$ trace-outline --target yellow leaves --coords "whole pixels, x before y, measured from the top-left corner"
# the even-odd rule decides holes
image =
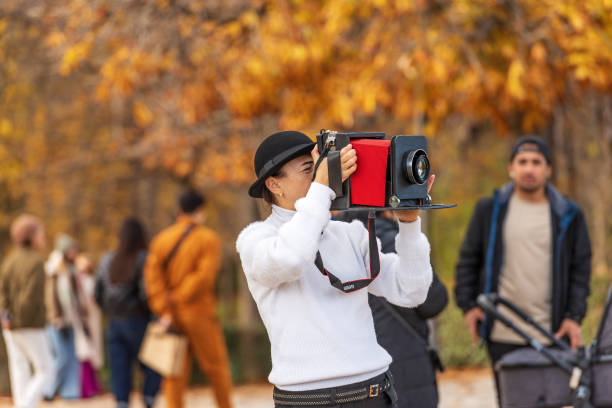
[[[265,75],[266,71],[266,66],[263,60],[259,58],[255,57],[256,58],[250,58],[246,63],[245,67],[248,74],[256,78],[261,78]]]
[[[109,88],[106,84],[100,83],[96,88],[94,92],[94,97],[97,101],[101,102],[105,102],[109,100],[110,96],[110,92]]]
[[[0,118],[0,136],[8,136],[12,133],[13,129],[13,126],[10,120],[6,118],[2,118],[1,120]]]
[[[252,182],[252,162],[253,152],[245,146],[244,139],[236,135],[232,135],[224,138],[223,148],[219,149],[206,148],[204,157],[199,166],[195,170],[196,179],[200,181],[199,185],[208,185],[216,183],[224,184],[229,183],[243,183]]]
[[[194,124],[203,119],[218,106],[219,102],[217,91],[214,86],[214,80],[204,81],[188,84],[183,87],[182,92],[180,105],[183,116],[183,120],[190,125]]]
[[[90,41],[83,41],[75,44],[69,47],[64,54],[59,70],[62,75],[67,75],[80,65],[82,61],[86,59],[89,55],[91,50],[92,45]]]
[[[147,105],[141,102],[135,102],[133,108],[133,115],[135,123],[139,126],[143,128],[148,126],[152,123],[154,119],[154,115],[152,111],[147,107]]]
[[[372,88],[370,91],[371,92],[367,92],[362,99],[362,109],[365,114],[372,114],[375,112],[377,104],[377,98],[376,94]]]
[[[577,79],[580,80],[586,80],[590,78],[592,74],[592,69],[591,71],[590,65],[594,62],[592,58],[589,54],[582,52],[576,52],[568,55],[568,63],[575,68],[574,72]]]
[[[396,10],[400,13],[406,13],[414,10],[415,6],[414,1],[412,0],[395,0],[395,6]]]
[[[100,70],[102,80],[98,86],[96,92],[96,97],[100,100],[106,100],[110,94],[111,89],[122,95],[126,95],[131,94],[135,86],[141,85],[161,70],[173,68],[174,62],[172,55],[167,53],[163,55],[152,55],[140,50],[133,50],[125,46],[121,46],[104,64]]]
[[[401,71],[408,80],[412,80],[416,78],[418,74],[417,70],[412,62],[412,58],[404,53],[397,59],[396,64],[397,68]]]
[[[578,10],[571,8],[567,16],[568,17],[573,28],[578,32],[582,32],[585,28],[587,24],[587,22],[585,16]]]
[[[259,21],[259,17],[254,11],[250,10],[248,10],[243,14],[241,15],[239,20],[241,24],[247,27],[254,28],[258,26]]]
[[[226,24],[224,28],[226,32],[230,37],[234,38],[238,36],[242,33],[242,27],[241,23],[237,21],[234,21],[227,24]]]
[[[208,36],[212,34],[213,32],[217,27],[217,26],[214,22],[210,21],[205,21],[200,24],[200,30],[201,34]]]
[[[531,58],[536,62],[540,63],[544,63],[546,62],[547,54],[546,48],[541,42],[537,42],[531,47],[530,54]]]
[[[349,128],[353,126],[354,120],[354,99],[347,94],[340,94],[333,100],[329,109],[330,115],[332,120],[340,124],[344,127]]]
[[[296,44],[296,45],[290,48],[289,53],[290,59],[294,61],[292,62],[299,63],[297,64],[303,63],[307,60],[308,56],[308,51],[306,47],[304,45],[300,44]]]
[[[239,15],[222,22],[211,19],[207,2],[186,2],[188,12],[176,12],[177,5],[167,0],[156,0],[147,5],[112,9],[94,25],[79,23],[81,14],[86,17],[92,8],[85,0],[78,0],[79,7],[67,30],[61,25],[51,28],[44,44],[64,51],[60,71],[68,76],[86,61],[98,74],[89,75],[97,100],[123,103],[146,138],[161,131],[171,136],[181,127],[196,129],[217,109],[226,110],[233,125],[240,121],[246,128],[256,119],[272,112],[283,127],[306,128],[322,122],[346,128],[354,126],[359,115],[375,115],[382,111],[408,121],[425,112],[431,130],[455,113],[478,120],[491,118],[500,128],[509,117],[523,117],[523,127],[539,126],[563,94],[564,80],[575,79],[604,90],[612,87],[612,20],[609,0],[588,0],[565,2],[524,0],[521,17],[513,15],[512,9],[490,0],[451,0],[441,8],[432,7],[426,0],[318,0],[266,1],[263,14],[248,7]],[[179,174],[186,174],[192,161],[179,155],[170,167]],[[219,169],[218,179],[232,180],[231,171]],[[182,150],[174,144],[167,149]],[[3,59],[3,67],[11,67]]]
[[[448,79],[448,73],[446,65],[441,61],[437,59],[433,59],[431,62],[431,71],[429,71],[429,75],[431,75],[433,80],[443,82]]]
[[[595,25],[591,24],[579,33],[574,33],[566,37],[562,44],[567,54],[567,64],[572,70],[574,77],[585,84],[588,84],[598,89],[608,90],[612,83],[612,40],[609,34],[603,31]],[[612,29],[612,19],[608,18],[608,30]]]
[[[524,77],[525,69],[523,63],[518,59],[514,59],[511,63],[509,67],[507,76],[506,85],[506,90],[510,96],[518,100],[523,100],[526,96],[526,91],[524,85]]]
[[[231,90],[231,94],[226,96],[228,100],[228,106],[233,113],[240,118],[251,118],[261,113],[266,109],[272,111],[272,99],[276,99],[279,91],[272,88],[267,88],[261,84],[250,82],[242,82],[238,78],[229,84]]]
[[[7,29],[9,20],[7,19],[9,18],[4,18],[0,19],[0,35],[5,33]]]
[[[532,109],[527,111],[526,111],[523,117],[522,122],[522,127],[525,131],[530,132],[537,130],[539,126],[541,126],[546,123],[547,118],[544,112],[540,110],[536,109]]]
[[[47,36],[46,41],[47,46],[52,47],[58,47],[64,45],[66,42],[66,37],[63,32],[62,32],[58,30],[54,30]]]
[[[303,128],[311,123],[316,112],[321,109],[322,101],[312,98],[310,94],[301,90],[295,90],[292,92],[285,94],[281,103],[282,109],[282,115],[279,121],[280,128],[295,129]]]
[[[355,9],[360,10],[363,14],[367,11],[363,5],[359,5],[359,2],[341,0],[326,2],[320,12],[325,20],[323,26],[321,27],[322,33],[331,39],[335,38],[354,23],[352,16]]]
[[[185,38],[191,35],[195,27],[198,23],[198,18],[195,16],[180,16],[177,22],[179,33],[182,38]]]
[[[413,56],[416,63],[417,64],[425,64],[428,60],[429,58],[426,51],[422,48],[418,47],[413,51]]]

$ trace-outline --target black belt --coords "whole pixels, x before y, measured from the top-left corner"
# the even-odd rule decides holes
[[[356,402],[365,400],[371,398],[377,398],[384,395],[384,392],[388,390],[392,387],[392,381],[390,372],[387,372],[368,380],[361,382],[338,387],[320,389],[305,391],[291,391],[281,390],[274,386],[273,397],[276,406],[311,406],[332,405]]]

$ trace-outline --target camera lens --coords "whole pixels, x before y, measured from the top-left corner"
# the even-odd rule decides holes
[[[430,163],[424,150],[419,149],[419,150],[410,151],[406,153],[403,165],[404,176],[413,184],[423,184],[428,180],[430,169]]]
[[[425,155],[421,155],[416,158],[415,171],[416,179],[421,183],[422,183],[426,180],[428,172],[429,172],[429,165],[427,157]]]

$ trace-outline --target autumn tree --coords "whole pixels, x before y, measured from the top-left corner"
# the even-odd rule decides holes
[[[213,192],[220,186],[242,188],[252,180],[252,153],[260,138],[278,128],[300,129],[312,135],[322,127],[427,134],[447,172],[437,185],[442,198],[470,203],[492,177],[485,169],[499,168],[497,143],[524,132],[540,132],[554,145],[556,183],[585,207],[593,235],[596,271],[603,277],[610,262],[612,225],[608,212],[612,198],[609,186],[612,174],[612,3],[608,0],[392,0],[238,0],[216,1],[174,0],[11,0],[0,3],[0,227],[5,231],[12,217],[25,209],[43,215],[52,233],[64,230],[77,235],[90,248],[99,251],[111,245],[113,229],[130,210],[145,216],[154,232],[170,221],[174,193],[189,183]],[[236,231],[253,217],[254,207],[229,193],[218,197],[218,208],[240,212],[241,216],[217,218],[230,245]],[[481,145],[475,169],[462,168],[456,151],[469,151]],[[440,222],[451,222],[453,215],[443,215]]]

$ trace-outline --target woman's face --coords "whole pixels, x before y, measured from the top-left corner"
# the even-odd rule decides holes
[[[299,199],[305,197],[311,185],[314,165],[313,158],[309,155],[302,155],[286,163],[280,170],[279,176],[269,177],[265,183],[269,190],[273,193],[277,205],[286,209],[295,210],[295,202]]]

